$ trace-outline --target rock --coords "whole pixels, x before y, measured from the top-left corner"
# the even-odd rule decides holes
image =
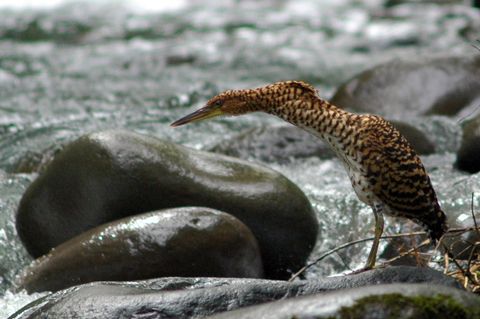
[[[291,272],[299,269],[304,263],[316,241],[318,224],[310,203],[301,190],[289,180],[275,171],[237,159],[190,149],[155,138],[125,131],[105,131],[84,136],[64,148],[37,179],[31,184],[20,201],[16,222],[18,233],[30,254],[36,257],[47,253],[50,249],[91,228],[124,217],[170,207],[195,206],[209,207],[230,213],[248,226],[259,243],[266,276],[270,278],[287,278]]]
[[[348,81],[339,88],[332,99],[332,103],[344,108],[354,111],[377,114],[391,118],[401,118],[422,115],[443,115],[460,117],[471,112],[480,102],[480,55],[469,57],[445,57],[427,58],[416,61],[406,61],[396,60],[363,72]]]
[[[281,125],[283,126],[264,126],[250,129],[230,139],[221,142],[209,150],[210,151],[244,159],[254,158],[266,162],[275,162],[284,163],[289,161],[293,158],[303,158],[312,156],[316,156],[320,158],[333,158],[335,155],[328,145],[318,138],[309,133],[294,126]]]
[[[429,268],[403,267],[389,267],[346,276],[333,277],[307,281],[303,280],[292,282],[251,279],[211,278],[165,278],[143,281],[119,283],[100,282],[74,287],[55,293],[28,305],[10,318],[37,318],[115,318],[122,317],[129,318],[151,315],[147,318],[184,318],[201,317],[269,301],[349,288],[392,283],[427,283],[436,287],[446,287],[453,295],[461,287],[455,280]]]
[[[480,171],[480,115],[477,115],[476,117],[464,123],[463,128],[463,135],[462,142],[460,148],[457,153],[457,159],[455,165],[455,167],[461,170],[471,173],[475,173]]]
[[[28,292],[55,291],[75,285],[96,281],[107,280],[119,281],[144,279],[169,276],[261,278],[263,274],[260,252],[256,240],[250,230],[235,217],[219,211],[206,208],[191,207],[169,209],[128,217],[105,224],[83,233],[63,243],[28,267],[20,281],[20,287],[25,288]]]
[[[240,319],[247,318],[279,319],[284,318],[349,318],[362,319],[385,318],[405,319],[418,318],[434,318],[441,319],[462,318],[469,319],[480,318],[480,297],[466,291],[454,290],[446,287],[426,284],[393,284],[391,285],[379,285],[338,291],[278,301],[219,314],[207,318],[225,319],[230,318]]]

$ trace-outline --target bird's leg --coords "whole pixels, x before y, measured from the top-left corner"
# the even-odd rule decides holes
[[[375,232],[374,241],[370,252],[367,261],[365,268],[366,270],[374,268],[379,244],[380,238],[383,232],[384,226],[383,212],[383,208],[382,204],[376,204],[372,206],[375,218]]]

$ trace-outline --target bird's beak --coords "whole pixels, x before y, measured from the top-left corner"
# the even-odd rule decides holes
[[[218,108],[213,108],[206,106],[205,106],[194,112],[185,116],[174,122],[170,125],[173,127],[181,126],[182,125],[196,121],[202,120],[218,116],[223,114],[223,112]]]

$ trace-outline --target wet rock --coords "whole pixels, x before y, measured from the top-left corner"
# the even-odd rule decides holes
[[[330,158],[335,156],[330,147],[318,138],[307,132],[293,126],[264,126],[250,129],[229,140],[224,140],[209,150],[210,151],[244,159],[254,158],[266,162],[276,162],[283,163],[287,162],[293,158],[301,158],[315,156],[322,158]]]
[[[18,232],[28,251],[35,257],[45,254],[52,248],[93,227],[124,217],[164,208],[187,206],[198,206],[214,208],[234,215],[251,229],[259,244],[267,278],[285,278],[303,265],[315,243],[318,225],[315,216],[308,200],[300,189],[282,175],[264,167],[221,155],[197,151],[151,137],[124,131],[106,131],[87,135],[66,146],[26,191],[19,205],[16,222]]]
[[[403,267],[390,267],[352,275],[327,278],[316,280],[288,282],[253,279],[211,278],[164,278],[137,282],[115,283],[106,282],[89,284],[67,289],[38,300],[18,312],[11,318],[43,318],[47,317],[82,318],[117,318],[121,315],[130,318],[148,314],[153,318],[185,318],[200,317],[279,299],[291,298],[299,296],[342,289],[392,283],[426,283],[440,287],[447,287],[453,293],[461,286],[450,278],[437,271],[427,268]]]
[[[460,148],[457,153],[457,159],[455,165],[455,167],[461,170],[471,173],[475,173],[480,171],[480,115],[478,115],[474,118],[464,123],[463,128],[463,135],[462,142]]]
[[[399,118],[412,117],[418,115],[431,115],[462,116],[469,113],[480,101],[480,55],[469,57],[445,57],[429,58],[413,61],[396,60],[363,72],[348,81],[339,88],[332,99],[333,103],[347,109],[355,111],[378,114],[391,118]]]
[[[278,301],[215,315],[208,318],[265,318],[353,318],[357,319],[392,318],[398,319],[407,318],[465,318],[472,319],[480,317],[480,297],[465,291],[451,289],[446,287],[426,284],[394,284],[390,285],[381,285],[345,290]]]
[[[96,227],[77,236],[60,245],[28,267],[20,281],[20,287],[26,289],[29,293],[41,291],[55,291],[79,284],[103,280],[124,281],[173,276],[259,278],[263,276],[263,271],[260,254],[257,242],[250,230],[236,218],[228,214],[208,208],[191,207],[169,209],[125,218]]]

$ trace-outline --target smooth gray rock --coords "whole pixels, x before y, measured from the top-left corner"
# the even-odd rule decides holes
[[[41,257],[25,270],[20,280],[20,288],[25,288],[29,293],[41,291],[55,291],[76,285],[96,281],[117,281],[136,280],[171,276],[261,278],[264,274],[257,241],[249,229],[235,217],[216,210],[198,207],[168,209],[129,217],[105,224],[85,232],[61,244],[46,255]]]
[[[361,73],[354,77],[338,88],[332,99],[332,103],[346,109],[362,112],[378,114],[390,118],[406,118],[421,115],[433,115],[462,116],[469,113],[480,103],[480,55],[460,57],[454,56],[428,58],[407,61],[397,60],[383,64]]]
[[[317,137],[294,126],[288,125],[280,126],[265,126],[249,129],[230,139],[223,141],[209,149],[210,151],[240,158],[245,159],[254,158],[266,162],[272,162],[285,163],[289,161],[293,158],[301,158],[315,156],[322,158],[331,158],[335,156],[334,152],[330,148],[327,144]]]
[[[32,303],[16,313],[11,318],[21,319],[47,318],[80,318],[84,319],[97,318],[130,318],[140,317],[142,313],[149,318],[198,318],[217,313],[275,300],[290,298],[317,293],[344,289],[374,285],[396,283],[426,283],[440,287],[445,287],[450,291],[456,291],[462,287],[454,280],[437,271],[427,268],[405,267],[390,267],[351,275],[326,278],[315,280],[290,282],[252,279],[206,278],[165,278],[145,281],[121,283],[112,283],[106,282],[89,284],[67,289],[48,296]]]
[[[256,318],[269,319],[314,318],[367,319],[420,319],[424,318],[449,319],[455,318],[470,319],[480,318],[480,297],[472,293],[441,286],[426,284],[391,284],[357,288],[307,296],[268,303],[211,316],[207,318],[224,319],[234,318],[239,319]]]
[[[252,231],[259,244],[265,269],[265,275],[269,278],[287,278],[291,272],[298,270],[304,263],[311,251],[317,238],[318,224],[310,203],[302,191],[284,176],[268,168],[226,156],[193,150],[152,137],[125,131],[106,131],[86,135],[66,146],[27,189],[21,200],[16,218],[16,225],[19,235],[29,252],[36,257],[46,254],[51,249],[73,237],[96,226],[124,217],[170,207],[195,206],[209,207],[230,213],[248,226]]]

